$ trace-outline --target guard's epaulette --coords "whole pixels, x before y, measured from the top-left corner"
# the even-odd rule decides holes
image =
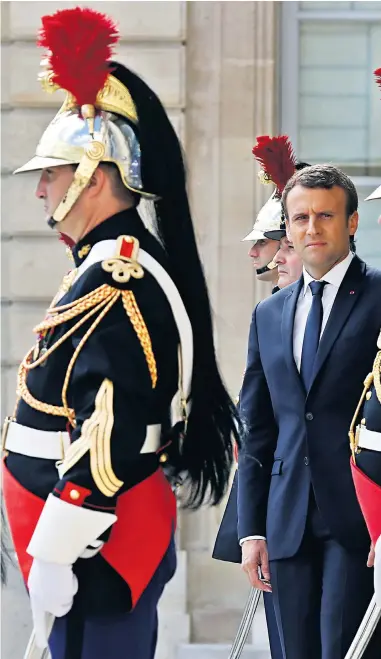
[[[116,250],[114,256],[102,261],[102,269],[106,272],[111,274],[113,280],[118,284],[124,284],[129,282],[131,278],[140,279],[144,276],[144,271],[138,260],[139,249],[140,247],[138,239],[132,236],[126,235],[122,235],[117,239]]]

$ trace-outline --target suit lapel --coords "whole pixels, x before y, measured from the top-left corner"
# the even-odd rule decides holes
[[[298,372],[294,358],[293,351],[293,331],[295,314],[297,303],[301,289],[303,285],[303,275],[301,277],[285,299],[283,308],[281,330],[284,357],[290,374],[298,381],[301,388],[303,389],[303,385]]]
[[[347,320],[352,310],[360,296],[365,279],[365,273],[366,267],[365,263],[355,256],[352,261],[338,291],[327,323],[321,338],[315,362],[311,384],[311,388],[314,381],[322,367]]]

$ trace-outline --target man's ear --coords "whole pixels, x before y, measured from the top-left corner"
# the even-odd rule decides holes
[[[357,230],[359,221],[359,215],[357,211],[356,211],[349,217],[348,224],[349,228],[349,232],[351,236],[354,236]]]
[[[103,188],[105,181],[105,174],[103,170],[98,166],[92,175],[88,184],[88,189],[93,195],[97,195]]]

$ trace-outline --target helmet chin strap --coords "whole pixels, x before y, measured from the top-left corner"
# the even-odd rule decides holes
[[[277,265],[272,259],[267,265],[261,268],[256,270],[256,274],[259,275],[260,275],[275,269],[276,267],[277,269]]]
[[[60,222],[64,220],[67,215],[70,211],[89,182],[96,169],[104,156],[105,148],[101,142],[97,141],[93,141],[85,147],[84,153],[75,171],[73,180],[66,193],[51,217],[48,220],[48,224],[52,229]]]

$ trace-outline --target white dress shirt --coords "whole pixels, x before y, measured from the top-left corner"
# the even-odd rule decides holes
[[[303,268],[304,283],[299,296],[295,313],[293,333],[293,352],[295,361],[298,371],[300,371],[302,349],[307,319],[312,303],[313,296],[309,285],[311,281],[317,281]],[[325,281],[322,298],[323,311],[323,315],[321,331],[320,337],[325,328],[336,297],[337,293],[352,260],[355,255],[350,251],[346,258],[335,266],[322,277],[320,281]]]
[[[312,303],[312,293],[309,284],[312,281],[317,281],[303,268],[304,283],[299,296],[295,313],[293,333],[293,349],[294,359],[299,372],[300,370],[302,349],[305,330],[308,316]],[[320,279],[326,282],[323,291],[322,299],[323,311],[323,315],[321,331],[320,337],[325,328],[339,288],[350,265],[354,256],[353,252],[349,252],[346,258],[336,265]],[[261,539],[265,540],[265,536],[248,536],[240,540],[240,546],[247,540]]]

